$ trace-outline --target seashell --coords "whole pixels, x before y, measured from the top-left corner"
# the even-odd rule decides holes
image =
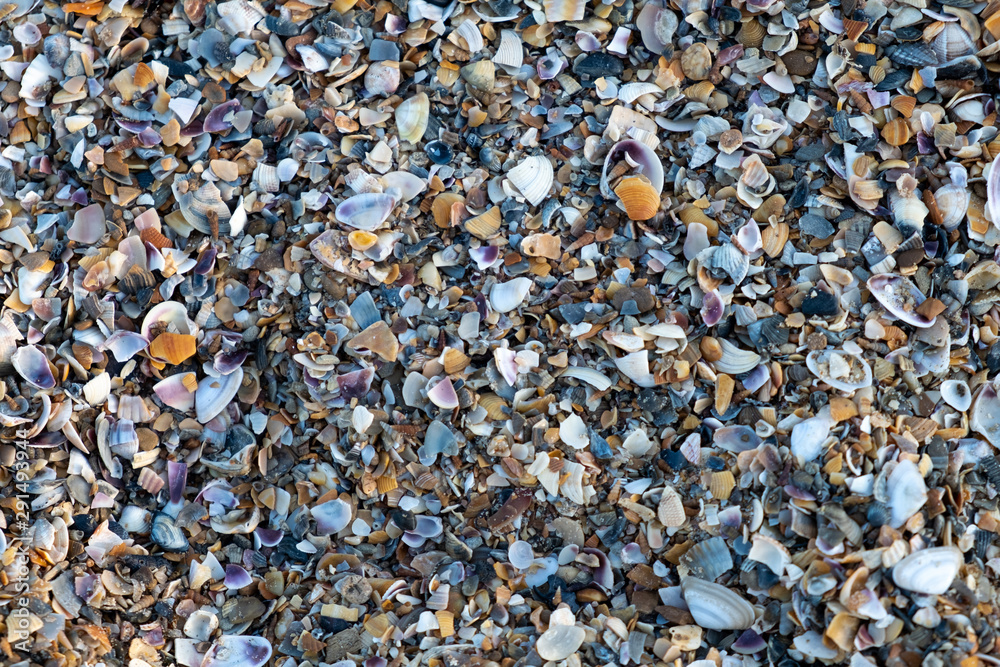
[[[627,104],[631,104],[644,95],[650,94],[655,95],[661,95],[664,93],[663,89],[651,82],[636,82],[623,85],[619,88],[618,95],[619,100]]]
[[[242,367],[238,367],[233,373],[220,377],[208,376],[199,382],[195,395],[195,402],[196,416],[199,422],[203,424],[207,423],[220,414],[232,401],[240,387],[244,374]]]
[[[351,505],[341,499],[334,499],[315,506],[309,511],[316,522],[318,536],[334,535],[345,529],[352,519],[353,511]]]
[[[735,245],[731,243],[725,243],[715,248],[708,264],[708,268],[715,269],[717,275],[721,272],[729,276],[734,284],[739,285],[745,279],[749,269],[749,257]]]
[[[657,517],[661,524],[668,528],[675,528],[685,525],[687,518],[680,495],[670,486],[665,486],[657,511]]]
[[[712,327],[718,324],[724,316],[725,312],[725,304],[717,290],[713,289],[703,296],[703,304],[700,313],[704,323],[707,327]]]
[[[732,375],[739,375],[751,371],[760,363],[761,359],[760,355],[748,350],[742,350],[726,339],[720,339],[720,343],[722,350],[722,357],[713,363],[716,371]]]
[[[757,18],[753,18],[743,23],[739,32],[737,33],[736,38],[745,48],[761,48],[764,39],[767,35],[767,28]]]
[[[629,164],[636,171],[647,179],[654,189],[658,197],[662,191],[664,174],[662,162],[652,149],[643,143],[635,140],[625,140],[617,143],[609,150],[604,162],[601,179],[601,191],[604,196],[610,199],[614,197],[609,181],[609,172],[612,167],[623,160]]]
[[[897,118],[890,121],[883,126],[881,133],[882,138],[891,146],[901,146],[906,144],[911,138],[909,125],[903,118]]]
[[[751,218],[748,222],[739,229],[736,235],[736,240],[743,252],[748,254],[752,254],[762,249],[763,245],[760,229],[756,221]]]
[[[681,564],[689,568],[693,576],[706,581],[713,581],[733,568],[734,564],[732,556],[724,538],[720,537],[715,537],[699,542],[689,549],[681,558]]]
[[[492,308],[500,313],[507,313],[520,306],[533,284],[531,279],[520,277],[503,283],[497,283],[491,289],[489,297]]]
[[[973,431],[982,435],[996,448],[1000,448],[1000,399],[997,394],[994,382],[986,382],[977,390],[971,405],[971,411],[969,421],[969,426]]]
[[[648,2],[642,9],[636,20],[636,26],[640,32],[644,46],[653,54],[661,54],[671,42],[679,24],[677,16],[672,11]],[[555,2],[559,0],[549,0]]]
[[[178,365],[195,354],[196,348],[196,341],[194,336],[190,335],[165,332],[156,337],[150,344],[148,349],[151,356],[163,362],[174,365]]]
[[[913,326],[920,328],[926,328],[933,325],[937,318],[928,318],[918,313],[918,308],[925,300],[923,293],[906,277],[893,274],[876,274],[869,279],[867,285],[872,294],[878,301],[891,315]]]
[[[894,583],[903,589],[926,595],[942,595],[948,590],[964,563],[963,553],[957,548],[952,546],[926,548],[913,553],[899,561],[892,569],[892,578]]]
[[[27,345],[17,349],[12,355],[10,360],[16,372],[29,384],[40,389],[50,389],[56,386],[56,380],[47,357],[41,349],[34,345]]]
[[[964,30],[958,22],[947,22],[933,40],[932,47],[938,58],[939,62],[944,63],[965,56],[973,54],[976,50],[975,43],[969,33]]]
[[[791,555],[787,548],[775,539],[758,533],[753,536],[751,549],[747,555],[748,559],[764,564],[777,576],[783,576],[786,568],[791,564]]]
[[[752,605],[734,591],[724,586],[689,576],[682,579],[681,584],[684,599],[696,623],[703,628],[717,631],[747,629],[755,622],[755,613]]]
[[[521,39],[514,30],[501,30],[501,39],[492,61],[503,66],[515,69],[520,68],[523,63],[523,49]]]
[[[484,48],[485,44],[479,29],[472,21],[466,19],[452,34],[459,39],[464,40],[464,46],[460,41],[458,46],[461,46],[471,53],[478,53]]]
[[[395,116],[398,134],[402,140],[415,144],[421,140],[428,126],[430,106],[430,102],[426,93],[421,92],[399,104],[395,110]]]
[[[124,458],[131,461],[138,451],[140,443],[132,421],[127,419],[120,419],[110,426],[108,437],[109,439],[108,444],[113,454]]]
[[[96,203],[78,210],[74,215],[73,225],[67,230],[66,234],[69,239],[78,243],[87,244],[92,244],[98,241],[106,232],[106,220],[103,207]]]
[[[967,411],[971,407],[972,401],[972,394],[966,382],[961,380],[944,380],[940,387],[942,398],[946,403],[956,410],[963,412]]]
[[[789,234],[789,227],[786,223],[780,222],[773,222],[761,231],[762,243],[762,248],[769,257],[775,258],[781,255],[788,240]]]
[[[546,20],[550,23],[573,21],[583,21],[586,7],[586,0],[544,0],[543,5]]]
[[[918,42],[908,42],[900,43],[886,49],[886,53],[891,61],[899,65],[913,67],[925,67],[939,64],[939,58],[934,48],[930,44],[920,41]]]
[[[728,500],[735,486],[735,480],[732,472],[728,470],[714,473],[710,476],[709,485],[709,489],[714,498],[721,500]]]
[[[181,183],[189,184],[189,181],[175,180],[171,187],[180,210],[185,220],[199,232],[210,235],[228,235],[232,232],[230,224],[231,214],[229,209],[221,198],[221,193],[214,183],[206,181],[199,189],[182,191]]]
[[[508,559],[511,565],[518,569],[525,570],[529,568],[534,560],[534,556],[532,548],[528,542],[521,540],[517,540],[510,545],[508,549]]]
[[[367,351],[375,354],[385,361],[390,362],[396,361],[400,347],[398,341],[387,324],[381,320],[377,320],[347,342],[347,348],[354,351]]]
[[[761,445],[763,441],[750,426],[742,425],[736,425],[734,426],[727,426],[716,429],[713,434],[713,444],[716,446],[733,453],[738,453],[755,449]]]
[[[645,176],[640,175],[622,179],[614,191],[624,207],[629,219],[640,221],[648,220],[658,213],[660,198],[655,188]]]
[[[233,635],[221,635],[213,644],[203,658],[200,667],[261,667],[267,663],[272,654],[272,648],[269,640],[261,636]]]
[[[837,350],[814,350],[807,355],[806,362],[808,369],[822,381],[841,391],[850,392],[871,386],[873,376],[870,366],[860,356]]]
[[[887,482],[888,504],[890,511],[890,524],[892,528],[898,529],[923,507],[927,500],[927,490],[924,480],[915,463],[909,460],[903,460],[897,464],[888,477]]]
[[[187,551],[190,547],[188,540],[181,529],[177,527],[174,518],[163,512],[158,512],[153,518],[150,530],[150,537],[152,541],[164,550],[169,552],[182,553]]]
[[[933,193],[938,209],[943,214],[940,223],[948,231],[953,231],[965,220],[971,198],[971,194],[967,187],[967,173],[963,165],[950,162],[951,183],[940,188]]]
[[[435,405],[443,410],[456,410],[460,405],[458,396],[450,380],[446,377],[437,383],[431,388],[427,392],[428,399]]]
[[[836,423],[831,414],[830,406],[828,405],[822,408],[816,416],[803,420],[793,426],[790,441],[790,446],[793,455],[803,462],[811,461],[821,455],[829,437],[831,430]]]
[[[473,88],[485,92],[491,92],[494,87],[496,78],[494,62],[488,60],[480,60],[465,66],[460,69],[460,76]]]
[[[153,386],[154,392],[164,404],[184,413],[194,407],[195,393],[197,386],[197,379],[194,373],[181,373],[169,377],[159,382]]]
[[[337,206],[335,214],[338,221],[353,228],[365,231],[373,231],[379,228],[388,218],[397,204],[397,200],[393,195],[382,193],[363,193],[351,197],[342,202]]]
[[[154,335],[154,331],[165,329],[182,334],[196,336],[199,330],[195,322],[189,319],[186,307],[180,303],[172,301],[165,301],[155,306],[149,310],[141,325],[140,334],[149,341]]]
[[[507,173],[507,178],[530,203],[535,206],[539,205],[549,193],[554,179],[554,172],[551,162],[543,156],[531,156],[523,160]]]
[[[577,415],[574,414],[567,417],[559,426],[559,432],[560,440],[565,444],[576,449],[582,449],[588,446],[590,442],[587,427],[583,420]]]
[[[463,224],[465,230],[474,236],[484,241],[496,236],[500,228],[502,221],[501,208],[494,206],[482,214],[466,220]]]
[[[542,659],[548,661],[560,661],[565,660],[575,653],[581,646],[587,634],[584,628],[574,625],[551,625],[539,638],[535,645],[535,650]]]

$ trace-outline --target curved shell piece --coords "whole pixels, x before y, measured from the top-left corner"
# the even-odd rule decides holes
[[[752,605],[738,594],[724,586],[693,577],[685,577],[681,582],[684,599],[696,623],[703,628],[718,631],[744,629],[748,628],[755,622],[755,613]]]
[[[502,30],[500,43],[492,60],[496,63],[503,66],[513,68],[520,68],[523,63],[523,49],[521,39],[515,31],[511,30]]]
[[[522,161],[507,173],[508,179],[527,200],[534,206],[539,205],[549,193],[554,179],[554,173],[552,165],[548,159],[543,156],[530,156]]]
[[[873,378],[872,371],[868,364],[862,357],[839,350],[816,350],[809,353],[806,359],[807,368],[822,381],[841,391],[850,392],[870,386]]]
[[[967,411],[970,407],[972,403],[972,393],[965,381],[959,380],[945,380],[941,385],[940,389],[943,400],[954,409],[963,412]]]
[[[987,382],[978,389],[972,402],[969,426],[974,431],[982,435],[996,448],[1000,448],[1000,398],[997,393],[996,387],[993,382]]]
[[[201,667],[260,667],[266,664],[272,653],[272,647],[269,641],[265,637],[257,636],[233,635],[222,635],[215,642],[204,656]]]
[[[581,21],[584,17],[586,6],[586,0],[545,0],[543,4],[546,20],[551,23],[571,21]]]
[[[613,198],[614,194],[609,184],[609,172],[615,164],[623,160],[649,181],[658,196],[662,191],[664,180],[664,174],[662,162],[653,150],[643,143],[633,140],[624,140],[618,142],[608,151],[603,166],[600,185],[602,194],[608,198]]]
[[[34,345],[28,345],[18,348],[12,355],[11,362],[16,372],[28,383],[40,389],[50,389],[56,386],[56,379],[52,372],[48,359],[41,349]]]
[[[909,460],[905,460],[898,463],[889,476],[887,482],[888,504],[891,512],[890,525],[894,528],[898,529],[923,507],[928,498],[926,484],[916,464]]]
[[[494,285],[490,292],[490,303],[494,310],[501,313],[506,313],[517,308],[528,294],[533,283],[529,278],[519,277],[507,282]]]
[[[660,204],[659,195],[646,177],[640,176],[623,178],[615,189],[615,193],[619,198],[626,211],[629,219],[640,221],[648,220],[656,214]]]
[[[422,92],[405,100],[396,107],[395,114],[397,128],[400,138],[411,143],[418,143],[422,138],[428,126],[430,103],[427,94]]]
[[[166,330],[184,335],[196,336],[199,330],[197,324],[190,319],[186,308],[183,304],[173,301],[168,301],[158,304],[149,310],[141,326],[141,335],[148,340],[153,338],[154,329],[166,327]]]
[[[397,203],[396,198],[389,194],[381,193],[364,193],[352,196],[338,205],[335,214],[338,221],[353,228],[366,231],[372,231],[380,227],[388,218]]]
[[[636,25],[640,32],[644,46],[653,54],[659,54],[670,44],[679,24],[678,17],[671,11],[650,2],[644,5],[636,21]]]
[[[586,630],[576,625],[551,625],[537,640],[535,648],[541,658],[547,661],[563,661],[577,651],[586,637]]]
[[[714,362],[714,366],[717,371],[731,375],[739,375],[751,371],[760,363],[761,359],[760,355],[754,352],[742,349],[725,339],[719,340],[722,351],[722,357]]]
[[[963,554],[958,548],[951,546],[926,548],[911,554],[897,563],[892,570],[892,577],[895,584],[901,588],[918,593],[929,595],[942,595],[948,590],[964,562]]]
[[[919,328],[926,328],[933,325],[937,318],[928,318],[916,311],[926,298],[921,291],[906,277],[894,274],[876,274],[869,279],[867,285],[872,294],[887,311],[900,320]]]
[[[179,208],[185,220],[198,231],[204,234],[230,235],[231,231],[230,223],[231,213],[228,207],[222,200],[220,190],[211,182],[205,182],[199,189],[181,192],[180,181],[175,181],[172,186]]]
[[[714,537],[702,542],[697,543],[681,557],[681,563],[687,566],[691,571],[692,575],[707,581],[713,581],[733,568],[734,564],[732,556],[724,538],[720,537]]]
[[[666,486],[661,497],[658,507],[657,516],[659,520],[665,527],[670,528],[683,526],[687,519],[681,498],[677,491],[670,486]]]
[[[761,445],[763,441],[750,426],[742,425],[736,425],[719,428],[715,430],[713,434],[713,444],[716,446],[733,453],[738,453],[755,449]]]
[[[233,373],[220,377],[207,377],[201,380],[195,393],[195,406],[197,419],[200,423],[205,424],[217,416],[226,408],[236,395],[242,382],[244,373],[242,367],[238,367]]]

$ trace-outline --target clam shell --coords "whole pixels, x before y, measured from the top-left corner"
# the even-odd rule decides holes
[[[397,129],[400,138],[411,143],[418,143],[422,138],[428,126],[430,102],[426,93],[421,92],[414,96],[405,100],[396,107],[395,114]]]
[[[783,576],[786,567],[791,564],[791,555],[787,548],[779,542],[767,536],[760,534],[755,534],[752,539],[752,546],[746,558],[765,564],[776,576]]]
[[[949,589],[964,562],[963,554],[958,548],[950,546],[923,549],[911,554],[900,561],[892,568],[892,579],[896,585],[906,590],[928,595],[942,595]]]
[[[546,20],[551,23],[571,21],[581,21],[584,17],[586,6],[586,0],[544,0],[543,4]]]
[[[543,156],[530,156],[522,161],[507,173],[508,179],[533,206],[538,206],[549,193],[554,179],[554,172],[551,162]]]
[[[657,511],[657,516],[661,524],[668,528],[671,528],[683,526],[687,519],[686,515],[680,495],[670,486],[665,486]]]
[[[811,461],[821,454],[832,429],[836,422],[832,419],[829,405],[822,408],[816,416],[804,420],[793,427],[790,440],[791,453],[803,462]]]
[[[971,198],[971,194],[966,187],[950,184],[938,189],[934,194],[938,209],[942,214],[942,224],[948,232],[955,230],[965,219]]]
[[[916,309],[925,299],[923,293],[906,277],[894,274],[876,274],[869,279],[867,285],[872,294],[887,311],[900,320],[919,328],[926,328],[932,326],[937,318],[929,319],[918,313]]]
[[[492,60],[499,65],[516,69],[521,67],[523,63],[523,49],[521,39],[515,31],[511,30],[501,30],[501,39],[496,52]]]
[[[750,426],[742,425],[736,425],[719,428],[713,434],[713,444],[716,446],[733,453],[738,453],[755,449],[761,445],[763,441]]]
[[[470,53],[476,53],[482,50],[485,44],[479,29],[472,21],[467,19],[454,31],[453,35],[465,41],[465,46]]]
[[[671,41],[679,25],[678,17],[671,11],[652,3],[645,3],[636,21],[636,26],[640,32],[644,46],[653,54],[660,54]]]
[[[752,605],[734,591],[724,586],[693,577],[686,577],[680,581],[684,599],[696,623],[703,628],[718,631],[744,629],[748,628],[755,622],[755,613]]]
[[[934,39],[931,46],[942,64],[954,59],[973,54],[975,50],[975,43],[970,35],[956,22],[944,23],[944,26]]]
[[[742,349],[725,339],[719,340],[722,350],[722,357],[713,363],[714,366],[717,371],[731,375],[739,375],[753,370],[761,361],[761,356],[751,351]]]
[[[849,392],[871,386],[873,376],[871,368],[862,357],[839,350],[816,350],[809,353],[806,359],[807,368],[822,381],[841,391]]]
[[[625,140],[617,143],[609,150],[604,162],[601,178],[601,193],[609,199],[615,196],[610,187],[608,174],[610,169],[620,161],[624,160],[634,167],[642,175],[646,177],[658,195],[662,192],[664,177],[663,165],[656,153],[644,143],[634,140]]]
[[[205,655],[200,667],[261,667],[267,663],[271,656],[272,650],[271,644],[265,637],[257,636],[231,635],[223,635],[218,638]]]
[[[961,380],[945,380],[941,385],[940,389],[943,400],[954,409],[963,412],[967,411],[971,406],[972,402],[972,394],[966,382]]]
[[[899,462],[888,477],[887,482],[888,504],[891,512],[890,521],[891,527],[898,529],[923,507],[928,498],[926,484],[916,464],[909,460]]]
[[[494,285],[490,292],[490,303],[494,310],[501,313],[506,313],[511,311],[520,306],[524,299],[528,294],[533,283],[529,278],[520,277],[512,280]]]
[[[56,386],[56,380],[48,360],[43,351],[35,345],[27,345],[16,349],[11,358],[11,362],[16,372],[29,384],[40,389],[50,389]]]
[[[551,625],[538,639],[535,646],[535,650],[542,659],[548,661],[559,661],[567,659],[579,649],[586,637],[586,630],[576,625]]]
[[[697,543],[681,557],[681,563],[689,568],[693,576],[709,581],[713,581],[733,568],[734,564],[732,556],[724,538],[720,537],[714,537],[707,540]]]
[[[389,194],[381,193],[365,193],[352,196],[339,204],[335,214],[338,221],[353,228],[366,231],[373,231],[377,229],[386,221],[393,210],[397,202],[396,198]]]
[[[207,423],[220,414],[230,403],[236,395],[242,382],[244,373],[242,367],[238,367],[233,373],[220,377],[206,377],[199,382],[195,395],[195,408],[198,421],[203,424]]]
[[[658,210],[660,203],[659,195],[656,190],[645,176],[641,175],[622,179],[614,191],[620,200],[625,209],[629,219],[640,221],[648,220],[654,216]]]

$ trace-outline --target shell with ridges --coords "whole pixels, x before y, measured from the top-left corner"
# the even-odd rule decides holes
[[[421,92],[414,96],[405,100],[396,107],[395,114],[397,129],[400,138],[411,143],[418,143],[423,136],[428,126],[430,105],[429,99],[426,93]]]
[[[684,599],[696,623],[703,628],[719,631],[745,629],[750,627],[755,622],[755,613],[752,605],[730,588],[693,577],[685,577],[681,582]]]
[[[539,205],[549,193],[554,179],[554,171],[551,163],[545,156],[528,156],[507,173],[507,178],[530,203],[535,206]]]
[[[958,548],[951,546],[927,548],[913,553],[899,561],[892,570],[892,577],[895,584],[901,588],[926,595],[942,595],[948,590],[964,562],[963,554]]]
[[[624,178],[615,189],[615,193],[619,198],[630,220],[641,221],[648,220],[657,214],[661,200],[654,187],[645,176],[640,175],[634,177]]]

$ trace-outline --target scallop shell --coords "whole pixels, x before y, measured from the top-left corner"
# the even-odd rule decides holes
[[[713,363],[717,372],[721,372],[731,375],[739,375],[753,370],[761,361],[761,356],[751,351],[742,349],[725,339],[721,339],[719,342],[722,349],[722,357]]]
[[[709,581],[713,581],[733,568],[734,564],[732,556],[724,538],[720,537],[715,537],[699,542],[689,549],[681,558],[681,564],[689,568],[693,576]]]
[[[972,401],[972,394],[966,382],[961,380],[945,380],[940,387],[942,398],[946,403],[956,410],[963,412],[967,411],[971,407]]]
[[[416,144],[421,140],[427,128],[429,119],[430,102],[426,93],[421,92],[399,104],[395,110],[395,116],[398,133],[401,139]]]
[[[730,588],[690,576],[680,580],[684,598],[696,623],[703,628],[717,631],[747,629],[755,622],[755,613],[752,605]]]
[[[544,0],[543,4],[546,20],[550,23],[573,21],[582,21],[584,17],[586,6],[586,0]]]
[[[645,176],[640,175],[623,179],[614,190],[625,209],[629,219],[640,221],[648,220],[658,213],[660,198],[655,188]]]
[[[514,30],[501,30],[501,39],[496,52],[492,60],[497,64],[515,69],[520,68],[523,63],[523,46],[520,38]]]
[[[982,435],[996,448],[1000,448],[1000,402],[994,382],[987,382],[978,389],[971,406],[969,426],[973,431]]]
[[[958,548],[951,546],[926,548],[911,554],[897,563],[892,570],[892,578],[895,584],[903,589],[927,595],[942,595],[949,589],[964,562],[963,554]]]
[[[970,35],[956,22],[944,23],[944,26],[934,39],[932,43],[933,50],[937,55],[940,63],[944,63],[974,53],[975,49],[975,43]]]
[[[893,316],[913,326],[920,328],[927,328],[933,325],[937,318],[929,319],[920,314],[916,310],[925,299],[923,293],[906,277],[894,274],[878,274],[873,276],[868,280],[867,285],[872,294],[885,309]]]
[[[525,198],[534,206],[539,205],[549,193],[554,179],[554,172],[551,162],[543,156],[530,156],[521,161],[517,166],[510,170],[507,174],[509,180]]]
[[[873,377],[871,368],[860,356],[837,350],[816,350],[809,353],[806,359],[807,368],[824,382],[841,391],[850,392],[871,386]]]
[[[490,292],[490,303],[494,310],[501,313],[506,313],[511,311],[520,306],[523,301],[528,294],[533,283],[529,278],[520,277],[503,283],[498,283],[494,285]]]
[[[680,495],[670,486],[665,486],[657,511],[657,516],[661,524],[668,528],[673,528],[683,526],[687,518]]]

